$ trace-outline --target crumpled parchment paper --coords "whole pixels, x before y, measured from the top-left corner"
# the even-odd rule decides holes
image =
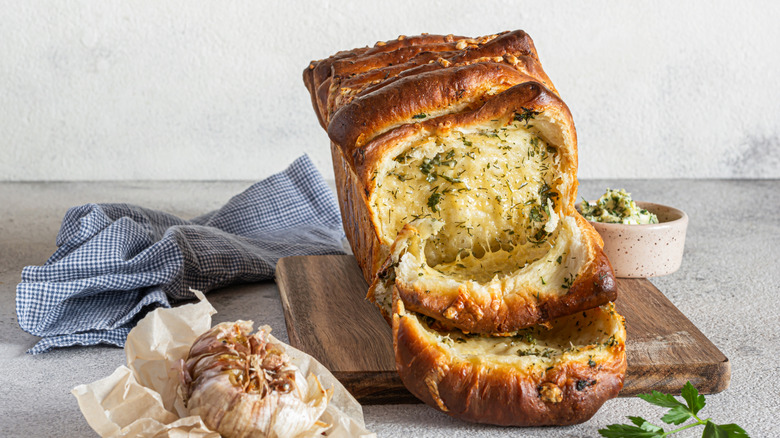
[[[211,316],[217,312],[199,291],[194,291],[201,302],[168,309],[156,309],[143,318],[129,334],[125,347],[127,365],[119,367],[109,376],[89,384],[76,386],[72,391],[87,422],[102,437],[190,437],[219,438],[219,434],[208,429],[199,416],[189,416],[178,393],[179,379],[177,365],[185,357],[196,338],[211,327]],[[318,377],[324,388],[333,390],[333,395],[320,420],[331,425],[325,432],[325,436],[333,438],[349,437],[376,438],[365,429],[361,405],[325,367],[308,354],[282,343],[292,361],[306,377],[310,372]],[[282,342],[271,336],[274,342]]]

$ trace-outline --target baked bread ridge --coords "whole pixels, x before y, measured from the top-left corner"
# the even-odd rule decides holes
[[[304,82],[312,98],[312,102],[321,124],[326,130],[329,117],[328,104],[331,88],[331,84],[335,82],[333,89],[337,88],[342,74],[348,77],[357,75],[360,69],[370,69],[379,60],[377,55],[384,53],[384,63],[389,64],[399,64],[399,57],[392,58],[386,55],[399,50],[404,50],[407,57],[412,54],[408,47],[417,47],[417,53],[424,50],[430,52],[433,47],[439,46],[443,43],[458,41],[466,38],[464,37],[432,35],[422,35],[413,37],[399,36],[396,40],[384,42],[377,42],[373,48],[366,47],[349,50],[341,51],[325,59],[311,62],[308,68],[304,70],[303,75]]]
[[[616,313],[612,303],[553,321],[549,330],[539,325],[511,338],[468,337],[459,332],[445,332],[434,330],[418,315],[405,309],[402,301],[395,296],[393,320],[393,337],[397,371],[408,390],[427,404],[454,417],[475,422],[509,426],[571,425],[587,421],[606,400],[616,397],[622,387],[627,365],[625,351],[626,334],[623,317]]]
[[[367,47],[339,52],[328,58],[312,62],[303,73],[303,79],[312,99],[312,103],[321,125],[327,130],[331,115],[354,98],[394,83],[398,78],[413,75],[433,69],[453,67],[484,62],[504,63],[528,74],[556,93],[554,86],[542,69],[532,40],[523,30],[518,30],[474,38],[450,35],[434,35],[424,34],[412,37],[401,36],[395,40],[379,42],[372,48]]]

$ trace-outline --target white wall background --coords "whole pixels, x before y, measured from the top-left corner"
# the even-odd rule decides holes
[[[81,180],[258,179],[283,168],[297,156],[308,152],[328,180],[332,177],[327,136],[317,123],[300,75],[311,59],[324,58],[336,51],[421,32],[477,35],[524,28],[534,39],[544,67],[574,114],[580,141],[580,178],[780,178],[780,1],[553,1],[549,2],[384,0],[380,1],[112,1],[0,1],[0,180]]]

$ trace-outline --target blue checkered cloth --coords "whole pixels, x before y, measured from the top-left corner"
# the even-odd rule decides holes
[[[302,156],[282,172],[257,183],[233,198],[220,209],[191,220],[184,220],[166,213],[126,204],[89,204],[72,208],[65,215],[57,240],[58,249],[43,266],[24,267],[16,298],[18,322],[24,331],[43,338],[27,353],[38,354],[56,347],[103,344],[123,346],[130,329],[150,310],[157,307],[170,307],[172,302],[194,298],[190,288],[205,292],[234,283],[268,280],[273,278],[276,263],[280,257],[299,255],[341,254],[343,233],[339,211],[333,195],[307,156]]]

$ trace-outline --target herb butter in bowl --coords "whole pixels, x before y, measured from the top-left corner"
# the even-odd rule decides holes
[[[675,272],[681,266],[688,216],[682,211],[668,206],[632,200],[630,194],[623,189],[615,190],[607,189],[606,193],[595,202],[584,201],[577,205],[577,209],[596,229],[604,241],[604,251],[612,264],[616,277],[629,278],[641,278],[665,275]]]

